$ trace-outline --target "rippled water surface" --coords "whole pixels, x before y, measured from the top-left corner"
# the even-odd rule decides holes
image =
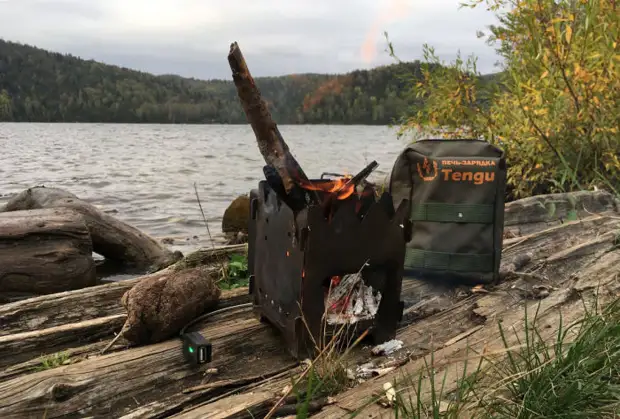
[[[0,124],[0,204],[6,202],[12,195],[32,186],[41,185],[64,188],[157,238],[173,238],[175,243],[169,247],[185,252],[210,243],[194,191],[195,182],[213,237],[221,233],[221,217],[228,204],[238,195],[248,193],[262,178],[263,159],[258,149],[254,135],[249,125],[148,125],[102,124]],[[319,177],[322,171],[356,173],[373,159],[380,164],[372,178],[386,177],[404,143],[396,138],[395,130],[385,127],[363,126],[309,126],[279,126],[280,130],[291,150],[309,177]]]

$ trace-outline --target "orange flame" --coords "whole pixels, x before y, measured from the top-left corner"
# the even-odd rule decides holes
[[[348,307],[350,300],[351,296],[350,295],[346,295],[343,299],[340,300],[335,302],[330,306],[330,310],[334,311],[335,310],[339,308],[340,308],[342,313]],[[332,289],[339,285],[342,279],[340,276],[333,276],[330,281],[330,288]]]
[[[355,190],[355,185],[353,184],[347,185],[347,181],[352,177],[347,175],[346,177],[324,182],[310,182],[299,179],[298,181],[301,187],[308,190],[320,191],[328,193],[336,193],[336,198],[339,200],[344,200],[351,196]]]
[[[391,0],[389,7],[381,13],[371,27],[362,46],[361,51],[362,57],[365,63],[370,64],[375,59],[377,51],[376,48],[378,36],[381,30],[385,29],[383,26],[388,23],[403,17],[404,15],[408,14],[410,6],[410,0]]]

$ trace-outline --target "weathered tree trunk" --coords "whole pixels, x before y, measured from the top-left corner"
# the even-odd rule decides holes
[[[156,273],[129,280],[67,292],[48,295],[0,306],[0,367],[21,363],[43,355],[57,352],[109,338],[120,331],[126,319],[126,312],[121,303],[121,297],[138,283],[168,282],[172,281],[173,285],[218,279],[220,275],[220,270],[230,254],[246,252],[244,244],[196,251],[176,264]],[[249,296],[246,288],[223,292],[217,307],[223,307],[248,302]],[[153,304],[160,308],[169,302],[158,303],[154,300]]]
[[[77,363],[37,372],[0,382],[0,418],[31,417],[83,417],[92,415],[99,417],[116,417],[143,404],[153,402],[168,395],[180,393],[183,389],[201,384],[206,368],[217,368],[219,372],[212,382],[272,374],[289,365],[294,365],[270,328],[254,319],[249,311],[219,316],[200,328],[201,333],[214,344],[214,361],[205,367],[195,369],[188,366],[183,358],[180,339],[173,339],[157,344],[139,347],[92,358]]]
[[[620,278],[617,273],[620,262],[620,253],[616,238],[620,230],[620,219],[615,215],[611,217],[592,217],[588,220],[555,227],[526,236],[508,245],[506,252],[509,257],[532,250],[537,254],[522,268],[524,272],[536,271],[537,279],[519,275],[507,276],[504,282],[492,291],[446,295],[434,293],[424,286],[417,287],[403,294],[405,300],[411,297],[411,291],[441,300],[434,312],[411,324],[405,321],[397,336],[404,344],[402,349],[386,358],[371,358],[368,349],[353,351],[346,364],[353,370],[355,364],[372,363],[385,370],[380,377],[372,378],[334,398],[335,403],[323,409],[316,418],[344,418],[363,408],[360,417],[390,417],[391,410],[368,402],[377,394],[384,394],[382,387],[385,382],[400,383],[408,374],[415,382],[422,373],[427,385],[428,366],[432,361],[439,371],[433,377],[443,379],[445,372],[448,376],[447,386],[442,394],[450,395],[462,378],[464,359],[470,371],[479,362],[473,357],[483,353],[502,352],[503,346],[497,325],[500,318],[509,335],[509,346],[519,344],[512,332],[513,325],[517,329],[523,325],[524,306],[528,306],[529,320],[538,317],[551,341],[559,324],[579,319],[586,308],[579,296],[590,302],[597,293],[601,303],[616,298],[620,289]],[[211,417],[211,412],[225,412],[217,418],[241,418],[264,417],[282,394],[282,389],[291,383],[291,377],[270,380],[227,398],[186,407],[182,411],[166,409],[164,403],[150,405],[151,409],[141,408],[148,418],[164,417],[183,418]],[[530,290],[538,286],[548,287],[550,294],[546,297],[533,295]],[[406,399],[417,388],[398,388]],[[434,360],[427,359],[432,350]],[[303,383],[298,390],[305,390]]]
[[[189,268],[210,265],[215,275],[221,268],[221,263],[226,262],[231,254],[245,254],[247,245],[231,245],[199,250],[190,254],[174,265],[160,271],[133,279],[127,280],[71,291],[37,297],[0,306],[0,336],[32,331],[118,314],[126,313],[120,301],[123,294],[144,278],[159,277],[166,274],[170,271],[177,271]],[[247,288],[239,290],[225,292],[224,300],[231,300],[233,305],[246,298],[241,297],[243,293],[247,293]]]
[[[620,201],[611,193],[604,191],[579,191],[577,192],[551,194],[534,196],[507,203],[504,216],[505,234],[508,237],[520,236],[535,232],[550,227],[559,225],[563,223],[587,218],[595,214],[608,213],[606,212],[616,213],[620,212]]]
[[[302,205],[310,199],[318,199],[316,192],[301,189],[298,185],[302,183],[310,184],[308,178],[290,151],[269,111],[253,78],[238,44],[235,42],[231,44],[228,56],[228,61],[232,72],[232,76],[240,100],[248,120],[255,134],[260,152],[269,166],[275,169],[284,189],[282,199],[287,200],[287,194],[306,194],[305,199],[301,200],[295,195],[293,206],[299,201]]]
[[[24,292],[36,294],[47,294],[91,286],[96,284],[95,264],[92,255],[92,247],[88,230],[82,216],[71,209],[42,209],[33,211],[18,211],[11,213],[0,213],[0,292]]]
[[[203,417],[228,403],[224,400],[192,409],[191,405],[217,397],[230,388],[231,382],[246,383],[244,379],[277,373],[292,360],[283,348],[279,336],[267,325],[262,324],[247,311],[237,311],[208,320],[201,330],[214,344],[214,362],[202,368],[191,369],[183,361],[179,340],[174,340],[93,357],[75,364],[15,377],[0,384],[0,417],[41,416],[47,409],[47,417],[97,415],[119,416],[139,408],[144,414],[137,417],[166,417],[183,407],[183,413]],[[408,351],[413,358],[424,356],[432,349],[460,347],[470,336],[485,336],[503,315],[522,315],[522,304],[533,298],[543,299],[546,314],[553,308],[576,301],[571,294],[594,289],[598,281],[607,286],[620,280],[617,276],[620,251],[617,247],[616,235],[620,228],[620,218],[594,216],[587,220],[561,225],[507,242],[505,268],[519,254],[534,252],[522,270],[535,272],[551,294],[547,297],[533,297],[527,286],[537,285],[518,276],[509,276],[495,289],[487,293],[458,292],[452,289],[445,295],[429,285],[411,281],[403,288],[403,298],[408,304],[426,298],[440,298],[440,304],[420,317],[413,316],[404,321],[398,335],[405,345],[401,352]],[[268,385],[253,388],[247,398],[235,398],[257,417],[263,417],[291,381],[286,377]],[[209,383],[216,385],[192,399],[182,390],[201,384],[204,368],[219,369],[219,374],[212,376]],[[368,362],[368,349],[361,348],[353,352],[351,361]],[[379,380],[360,387],[365,396],[386,380]],[[345,403],[359,404],[362,397],[351,392]],[[180,403],[171,410],[161,401],[167,399]],[[580,272],[583,276],[575,283],[573,272]],[[239,412],[233,409],[228,417],[238,417]]]
[[[1,211],[6,212],[20,210],[28,210],[46,208],[57,208],[64,207],[73,209],[83,215],[91,237],[94,251],[110,260],[139,269],[149,269],[158,270],[170,265],[182,257],[178,252],[172,252],[161,245],[151,237],[135,228],[105,213],[94,206],[80,199],[73,194],[62,189],[54,188],[47,188],[42,186],[31,188],[17,195],[10,200]]]
[[[120,331],[126,317],[123,313],[104,317],[38,330],[10,335],[0,337],[0,369],[12,365],[24,362],[38,357],[42,354],[51,354],[61,352],[74,346],[78,342],[83,345],[105,339]]]

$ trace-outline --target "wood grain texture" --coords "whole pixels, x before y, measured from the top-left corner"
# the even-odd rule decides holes
[[[158,272],[133,279],[110,283],[77,290],[47,295],[19,301],[4,305],[0,305],[0,336],[31,331],[118,314],[125,313],[121,301],[121,296],[144,278],[159,277],[173,271],[204,265],[210,265],[214,276],[221,268],[221,263],[225,262],[230,254],[237,253],[245,253],[246,245],[234,245],[199,250],[190,254],[176,264]],[[244,291],[225,291],[222,296],[223,303],[233,305],[246,300]]]
[[[285,350],[280,337],[269,325],[260,323],[250,312],[241,310],[227,313],[208,320],[199,328],[213,343],[214,364],[192,370],[183,361],[178,340],[174,339],[157,344],[116,351],[103,356],[94,355],[77,363],[45,371],[9,376],[0,382],[0,417],[42,417],[46,411],[48,417],[123,417],[131,418],[196,417],[239,418],[262,417],[274,404],[291,380],[290,374],[279,376],[282,366],[291,365],[292,359]],[[336,405],[324,407],[317,417],[345,417],[368,401],[385,382],[401,377],[402,373],[417,374],[423,369],[425,359],[433,349],[435,361],[448,372],[448,393],[459,371],[457,360],[465,356],[468,345],[474,349],[495,348],[501,343],[498,339],[497,320],[521,328],[524,304],[531,310],[541,304],[540,315],[552,327],[558,323],[558,313],[563,312],[565,322],[582,314],[581,297],[588,300],[598,287],[604,298],[610,298],[620,292],[620,250],[616,244],[620,232],[620,218],[617,214],[600,216],[591,215],[580,220],[556,225],[505,241],[502,268],[505,274],[500,284],[481,293],[466,287],[450,287],[409,278],[403,281],[402,297],[406,305],[405,315],[397,336],[404,343],[403,348],[391,357],[406,363],[402,368],[377,379],[371,379],[338,396]],[[378,364],[388,361],[385,357],[370,357],[370,347],[362,346],[351,352],[350,367],[371,361]],[[389,416],[389,411],[371,403],[367,417]],[[544,285],[551,291],[547,297],[536,297],[532,292],[532,285]],[[207,382],[213,387],[189,393],[183,391]],[[218,375],[204,377],[204,369],[218,368]],[[90,353],[91,346],[82,350],[75,349],[76,354]],[[267,378],[253,383],[254,379],[262,376]]]
[[[336,404],[324,408],[316,417],[340,418],[346,417],[369,401],[385,382],[402,378],[402,373],[417,374],[423,370],[425,361],[430,362],[428,355],[433,349],[436,362],[452,362],[455,357],[465,357],[467,344],[480,351],[490,342],[494,345],[500,344],[497,323],[500,318],[506,324],[520,324],[525,304],[532,310],[541,303],[541,315],[547,316],[548,324],[558,324],[558,310],[562,310],[566,318],[578,318],[584,311],[578,296],[589,297],[599,285],[608,299],[618,294],[620,279],[617,274],[620,263],[620,251],[617,247],[616,237],[620,232],[620,218],[613,216],[593,216],[586,220],[569,223],[534,233],[509,244],[504,269],[520,254],[535,250],[535,255],[519,268],[524,272],[535,271],[552,291],[548,298],[537,299],[527,292],[527,282],[518,276],[507,275],[502,283],[485,293],[462,292],[464,290],[448,289],[414,280],[407,281],[403,290],[404,300],[419,301],[411,307],[418,306],[424,315],[406,319],[397,336],[405,346],[390,358],[405,359],[406,365],[389,375],[367,381],[338,396]],[[274,394],[264,394],[261,399],[250,396],[267,388],[281,389],[290,383],[290,379],[277,379],[243,392],[251,404],[244,404],[245,413],[230,413],[229,418],[244,418],[259,417],[273,405]],[[205,402],[194,407],[189,407],[172,417],[198,417],[228,404],[224,400],[213,403]],[[353,353],[350,364],[355,365],[373,361],[377,363],[386,362],[385,358],[370,357],[370,348],[362,348]],[[373,404],[359,417],[391,417],[389,410]],[[450,370],[449,379],[456,380],[459,376]],[[437,376],[443,377],[443,368]],[[571,255],[568,259],[560,255]]]
[[[282,180],[286,192],[289,193],[296,184],[296,180],[308,181],[307,177],[290,151],[268,109],[266,102],[262,99],[260,90],[254,81],[244,57],[237,43],[233,42],[230,47],[228,58],[229,65],[232,72],[232,77],[237,90],[238,97],[255,135],[259,150],[266,163],[274,168]]]
[[[158,270],[170,265],[180,259],[182,255],[177,252],[171,252],[147,234],[107,214],[91,204],[80,199],[75,195],[60,188],[34,187],[17,194],[9,201],[1,211],[6,212],[47,208],[70,208],[80,213],[84,218],[91,236],[93,250],[107,259],[135,268]]]
[[[91,286],[97,283],[94,261],[92,255],[93,250],[88,229],[83,218],[78,212],[68,209],[41,209],[33,211],[18,211],[10,213],[0,213],[0,292],[22,292],[38,294],[47,294]]]

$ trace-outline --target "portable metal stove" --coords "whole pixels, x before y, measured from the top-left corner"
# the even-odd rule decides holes
[[[295,212],[282,201],[267,181],[260,181],[257,189],[251,191],[248,255],[250,286],[255,313],[275,326],[283,335],[291,354],[298,359],[316,354],[316,344],[336,326],[325,325],[325,298],[331,279],[360,272],[364,283],[380,293],[381,298],[375,315],[346,325],[349,332],[359,333],[370,328],[369,336],[376,345],[394,338],[403,313],[403,303],[400,299],[408,224],[405,201],[395,210],[391,195],[386,192],[377,200],[373,193],[360,196],[356,193],[335,202],[328,215],[322,205],[309,205]],[[326,182],[324,179],[310,181],[314,183]]]

